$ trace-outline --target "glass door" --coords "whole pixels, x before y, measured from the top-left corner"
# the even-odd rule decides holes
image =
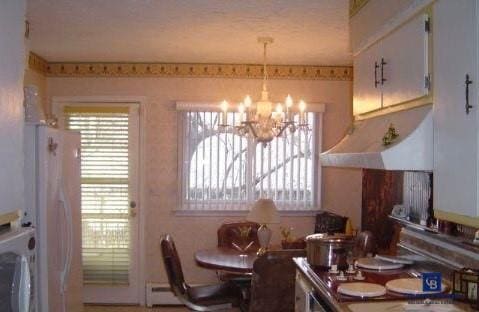
[[[82,249],[84,280],[84,302],[109,303],[138,303],[138,232],[136,215],[137,211],[138,185],[138,145],[139,123],[138,104],[90,104],[65,105],[64,109],[65,125],[67,129],[81,132],[81,173]]]

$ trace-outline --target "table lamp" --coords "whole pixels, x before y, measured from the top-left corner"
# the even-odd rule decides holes
[[[263,198],[256,201],[250,211],[246,219],[253,222],[260,224],[260,227],[257,232],[258,239],[260,246],[257,254],[260,255],[264,254],[268,248],[272,233],[272,232],[267,226],[267,224],[272,224],[279,223],[279,215],[273,200]]]

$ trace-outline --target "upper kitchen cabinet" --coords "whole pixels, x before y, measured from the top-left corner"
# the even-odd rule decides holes
[[[382,88],[383,98],[382,105],[386,107],[410,101],[419,98],[428,94],[429,90],[428,43],[429,17],[425,14],[420,14],[383,40],[381,44],[381,60],[383,70],[380,79]]]
[[[380,84],[377,80],[378,72],[379,67],[377,61],[380,56],[379,46],[378,44],[374,44],[366,50],[361,53],[358,57],[354,58],[354,75],[355,77],[353,83],[354,94],[353,103],[354,115],[360,114],[379,109],[381,108],[381,91]]]
[[[479,182],[479,160],[478,141],[479,137],[478,102],[477,84],[478,80],[478,0],[438,0],[434,6],[434,35],[433,39],[434,51],[433,63],[434,69],[434,104],[433,108],[434,118],[434,208],[436,217],[472,226],[479,227]]]
[[[411,101],[423,97],[429,93],[429,83],[430,79],[428,62],[429,48],[429,15],[420,13],[375,43],[360,52],[354,59],[354,67],[355,71],[353,107],[354,115],[359,115],[386,107]]]

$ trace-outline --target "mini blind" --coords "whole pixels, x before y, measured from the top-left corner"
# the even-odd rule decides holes
[[[128,107],[89,107],[68,106],[64,109],[66,128],[81,132],[81,188],[82,210],[82,238],[84,283],[116,284],[129,284],[129,246],[130,242],[129,223],[129,120]]]
[[[309,130],[286,131],[283,136],[276,138],[265,147],[251,138],[246,138],[235,133],[233,128],[218,127],[219,119],[219,112],[182,111],[179,132],[180,175],[181,201],[180,210],[201,211],[246,210],[253,201],[262,197],[273,198],[279,210],[312,210],[316,208],[316,188],[317,178],[314,173],[321,169],[315,162],[317,136],[321,134],[319,124],[319,113],[308,113]],[[228,123],[232,125],[236,124],[238,117],[236,113],[229,112]]]

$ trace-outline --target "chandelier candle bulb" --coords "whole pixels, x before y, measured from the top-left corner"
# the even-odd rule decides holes
[[[248,95],[245,97],[244,104],[247,110],[248,109],[250,108],[252,104],[252,100],[250,96]]]
[[[226,126],[227,124],[227,120],[228,102],[225,100],[224,99],[221,103],[221,108],[222,112],[221,117],[221,125]]]
[[[300,125],[302,125],[306,124],[305,109],[306,111],[306,104],[302,99],[299,103],[300,117]]]
[[[283,108],[281,103],[278,103],[276,106],[276,118],[275,118],[277,122],[279,122],[283,121]]]
[[[250,111],[251,111],[252,100],[250,96],[248,95],[247,95],[244,100],[244,104],[246,113],[246,121],[250,121],[251,115]]]
[[[287,121],[290,121],[291,119],[291,108],[293,105],[293,101],[292,97],[288,94],[285,101],[286,109],[286,117]]]
[[[240,103],[238,107],[239,117],[239,124],[242,125],[240,124],[244,121],[245,105],[243,103]]]
[[[276,106],[276,112],[281,114],[283,112],[283,108],[281,104],[282,103],[278,103]]]

